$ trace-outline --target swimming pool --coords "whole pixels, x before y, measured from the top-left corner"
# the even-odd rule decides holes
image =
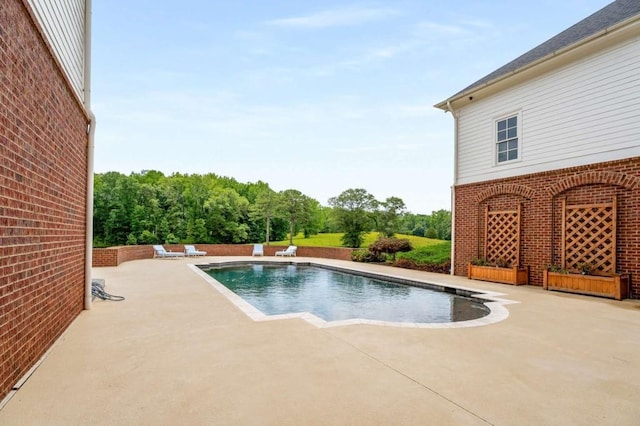
[[[386,278],[349,273],[336,268],[318,267],[323,265],[270,263],[251,264],[243,263],[199,266],[215,281],[222,284],[231,292],[266,316],[274,318],[309,313],[325,322],[339,323],[358,321],[416,324],[448,324],[458,322],[472,322],[492,313],[485,300],[455,289],[440,291],[415,286],[429,286],[424,283],[412,282],[408,280]]]

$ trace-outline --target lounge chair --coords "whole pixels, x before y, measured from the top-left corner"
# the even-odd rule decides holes
[[[296,256],[297,247],[292,245],[293,246],[289,246],[286,250],[279,251],[276,251],[275,256]]]
[[[153,246],[154,250],[154,258],[158,257],[159,258],[176,258],[183,257],[186,255],[185,254],[181,252],[177,252],[167,251],[165,249],[162,245],[155,245]]]
[[[203,256],[207,255],[207,251],[200,251],[196,249],[194,245],[186,245],[184,246],[185,250],[185,256]]]
[[[252,255],[253,256],[263,256],[264,254],[263,248],[263,244],[254,244]]]

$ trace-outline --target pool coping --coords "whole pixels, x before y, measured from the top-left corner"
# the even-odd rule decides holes
[[[188,268],[201,277],[251,319],[256,322],[281,320],[297,318],[302,319],[318,328],[338,327],[352,325],[370,325],[409,328],[443,329],[477,327],[496,323],[508,318],[509,312],[505,305],[520,303],[516,301],[500,298],[505,293],[474,289],[474,288],[436,282],[416,279],[410,279],[389,273],[375,273],[345,266],[336,266],[315,261],[291,259],[286,261],[264,260],[233,260],[215,261],[204,264],[189,264]],[[205,268],[245,265],[284,265],[312,266],[342,272],[352,273],[370,278],[381,278],[398,284],[412,286],[446,292],[476,299],[484,304],[490,311],[488,315],[478,319],[454,322],[435,323],[395,322],[356,318],[347,320],[333,321],[327,321],[309,312],[303,312],[274,315],[266,315],[205,272]]]

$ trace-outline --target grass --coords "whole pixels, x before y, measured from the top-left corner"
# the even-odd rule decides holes
[[[405,238],[411,241],[414,248],[412,251],[404,253],[398,253],[396,258],[410,260],[418,264],[428,264],[439,265],[444,264],[450,260],[451,246],[451,241],[447,241],[402,234],[396,234],[395,238]],[[304,238],[303,234],[298,234],[293,240],[294,245],[301,247],[307,246],[314,247],[342,247],[342,233],[325,233],[312,236],[308,238]],[[372,243],[379,238],[379,233],[375,232],[370,232],[365,235],[365,239],[361,247],[366,248]],[[283,241],[271,242],[270,245],[280,245],[285,246],[289,244],[288,239]]]
[[[439,243],[428,246],[419,247],[409,252],[396,254],[398,259],[406,259],[411,260],[418,264],[423,264],[427,263],[434,264],[441,264],[450,260],[451,250],[451,241],[443,241],[437,240]]]
[[[304,238],[303,234],[299,234],[293,238],[294,245],[301,247],[307,246],[310,247],[342,247],[342,240],[341,242],[342,233],[325,233],[312,236],[308,238]],[[410,235],[396,234],[395,238],[405,238],[410,241],[415,249],[443,244],[442,240],[421,237]],[[365,238],[361,247],[365,248],[378,239],[379,233],[375,232],[365,233]],[[270,242],[270,245],[289,245],[288,239],[282,241],[274,242]],[[448,245],[450,250],[450,241]]]

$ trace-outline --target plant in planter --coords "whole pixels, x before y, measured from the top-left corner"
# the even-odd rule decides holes
[[[506,260],[502,258],[498,258],[495,263],[496,263],[496,267],[504,268],[508,268],[510,267],[510,263]]]
[[[516,266],[511,266],[511,263],[499,257],[492,265],[484,258],[472,260],[468,266],[468,278],[486,281],[498,282],[515,285],[528,284],[528,268],[520,268]]]
[[[561,266],[556,264],[552,264],[547,267],[547,270],[550,272],[565,274],[567,274],[570,272]]]
[[[472,259],[470,263],[473,265],[478,266],[485,266],[489,265],[489,263],[486,258],[475,258],[477,259]]]
[[[543,288],[546,290],[552,290],[614,298],[620,300],[628,297],[630,281],[628,275],[622,275],[613,273],[608,276],[600,275],[594,275],[593,265],[586,263],[578,263],[575,270],[571,271],[558,267],[550,267],[543,271]]]
[[[578,263],[576,266],[579,272],[583,275],[592,275],[593,268],[591,264],[585,263]]]

